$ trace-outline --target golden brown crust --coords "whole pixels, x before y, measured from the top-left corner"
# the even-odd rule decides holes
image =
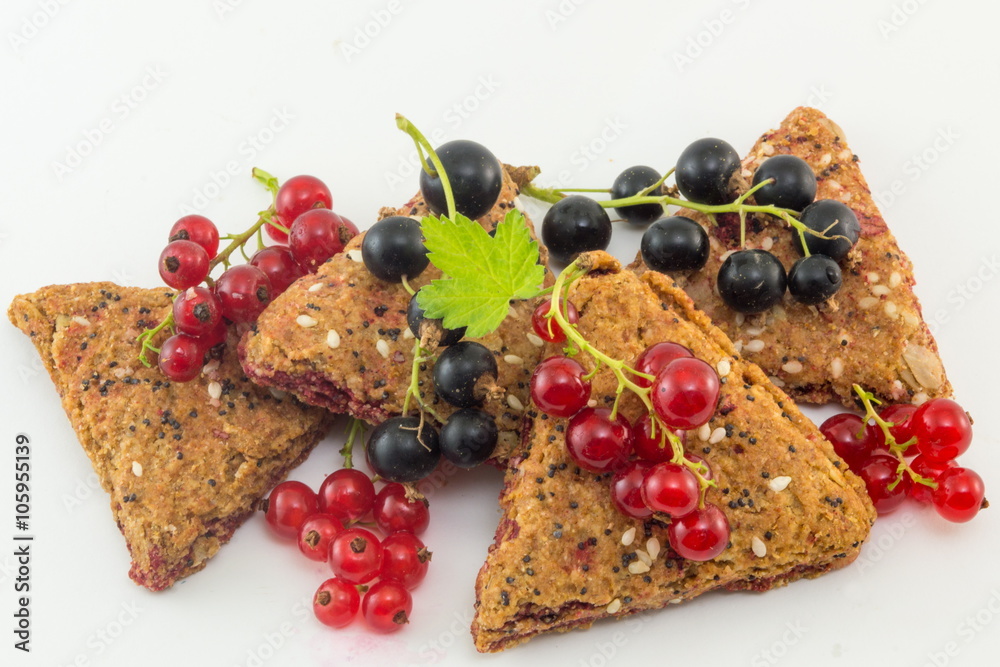
[[[593,253],[601,272],[593,272],[575,283],[569,296],[580,311],[580,333],[614,358],[633,359],[647,345],[669,339],[688,346],[696,355],[725,372],[719,410],[707,428],[686,434],[687,449],[706,458],[719,485],[706,498],[723,509],[732,527],[731,546],[714,560],[700,564],[678,558],[669,548],[664,524],[629,519],[612,508],[608,477],[580,471],[566,454],[562,433],[566,420],[537,417],[531,407],[524,434],[525,446],[510,463],[500,501],[504,513],[493,545],[476,582],[476,613],[472,629],[478,651],[499,651],[543,632],[587,627],[597,619],[663,607],[717,588],[765,590],[802,577],[813,577],[852,562],[876,517],[861,481],[837,458],[830,445],[784,393],[767,380],[761,369],[738,356],[727,338],[665,277],[652,271],[640,278],[629,272],[617,272],[617,262],[604,253]],[[592,396],[600,403],[610,400],[617,385],[611,373],[603,370],[594,378]],[[628,572],[640,549],[649,554],[648,540],[655,540],[660,551],[649,572]],[[621,404],[626,415],[635,420],[642,406],[631,394]],[[624,547],[622,537],[631,527],[636,529],[634,543]],[[753,548],[758,539],[767,551],[758,557]],[[791,477],[784,489],[775,478]]]
[[[187,383],[170,383],[155,366],[147,369],[137,359],[136,335],[168,314],[172,295],[167,289],[151,290],[122,287],[107,282],[48,287],[14,299],[7,314],[12,322],[31,338],[62,399],[63,406],[104,488],[111,496],[111,509],[127,543],[132,559],[131,578],[151,590],[160,590],[201,569],[254,510],[260,498],[302,460],[323,435],[331,417],[324,411],[302,405],[290,397],[281,399],[249,382],[236,362],[233,338],[218,368]],[[209,384],[218,383],[219,399],[211,398]]]
[[[763,134],[742,163],[742,182],[748,183],[760,162],[774,154],[791,153],[809,162],[818,177],[817,199],[836,199],[852,207],[862,225],[862,236],[843,266],[843,286],[834,299],[817,308],[796,303],[788,293],[782,303],[764,314],[744,317],[727,308],[715,290],[715,277],[728,252],[739,247],[738,218],[734,215],[719,216],[719,227],[713,227],[705,216],[686,210],[679,213],[700,221],[711,233],[711,253],[705,269],[690,274],[673,276],[699,307],[732,338],[745,355],[760,366],[797,400],[820,403],[834,401],[854,406],[852,386],[855,382],[892,402],[919,401],[951,394],[951,387],[913,289],[914,281],[911,263],[898,246],[872,198],[861,170],[839,127],[816,109],[801,107],[791,112],[778,129]],[[799,256],[789,229],[778,219],[756,215],[748,220],[747,247],[770,249],[788,270]],[[641,272],[646,269],[639,256],[632,267]]]
[[[375,423],[402,412],[406,388],[409,384],[415,342],[408,329],[405,314],[410,295],[401,284],[385,282],[373,276],[361,262],[360,251],[363,233],[351,241],[344,253],[323,264],[316,273],[298,281],[264,310],[254,331],[247,334],[241,344],[241,360],[248,374],[257,382],[292,392],[304,401]],[[496,417],[501,433],[496,458],[503,461],[516,444],[521,417],[519,408],[528,402],[527,382],[541,355],[540,339],[528,335],[530,316],[538,300],[514,302],[509,316],[496,332],[477,340],[495,354],[499,369],[498,385],[507,390],[486,403],[485,408]],[[477,222],[492,230],[513,206],[519,191],[504,167],[504,186],[494,208]],[[455,409],[440,400],[431,389],[431,362],[420,376],[424,399],[444,418]],[[395,215],[422,216],[430,213],[419,194],[402,207],[381,209],[380,218]],[[422,274],[408,282],[414,290],[442,275],[430,265]],[[306,314],[317,323],[309,327],[300,326],[296,319]],[[534,236],[533,224],[526,216],[526,223]],[[542,262],[547,257],[542,246]]]

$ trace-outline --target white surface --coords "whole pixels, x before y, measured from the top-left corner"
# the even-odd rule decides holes
[[[49,283],[106,280],[156,286],[156,260],[171,222],[192,202],[227,231],[243,229],[267,200],[247,174],[254,164],[284,177],[313,172],[331,184],[336,210],[367,227],[380,205],[401,203],[417,188],[414,174],[395,178],[412,145],[392,124],[398,110],[438,140],[465,137],[484,142],[505,162],[541,164],[545,182],[585,187],[607,186],[621,169],[639,162],[666,169],[688,142],[706,135],[723,136],[742,152],[797,104],[813,103],[842,125],[875,193],[901,191],[883,212],[916,268],[919,295],[934,326],[957,396],[976,419],[976,440],[964,461],[981,472],[996,495],[1000,428],[994,385],[998,315],[996,175],[1000,12],[994,3],[737,1],[600,3],[577,0],[493,3],[443,2],[266,3],[259,0],[165,3],[6,0],[0,13],[1,146],[0,303]],[[432,497],[432,525],[424,539],[435,553],[428,580],[416,593],[412,626],[391,637],[319,627],[306,606],[325,572],[267,534],[261,520],[250,521],[203,571],[164,594],[150,594],[127,579],[128,556],[100,489],[28,341],[13,326],[0,326],[3,409],[0,472],[0,663],[5,665],[132,664],[278,665],[540,663],[582,665],[712,662],[726,665],[992,664],[1000,648],[997,509],[959,527],[910,506],[878,522],[859,562],[843,571],[765,594],[716,594],[636,620],[602,623],[589,631],[545,637],[495,658],[476,657],[468,632],[475,576],[494,532],[500,475],[491,469],[454,477]],[[32,654],[13,650],[13,439],[21,431],[33,440]],[[314,486],[337,465],[337,433],[292,475]],[[61,179],[54,165],[87,140],[99,144]],[[631,259],[639,233],[618,229],[612,250]],[[221,189],[210,185],[231,160],[237,176]],[[676,64],[687,48],[693,62]]]

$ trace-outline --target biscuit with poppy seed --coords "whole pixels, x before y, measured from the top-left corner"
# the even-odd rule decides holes
[[[112,512],[133,560],[128,575],[138,584],[157,592],[204,568],[209,560],[255,510],[260,499],[309,453],[326,431],[332,418],[326,411],[301,404],[290,396],[281,398],[247,380],[237,361],[233,333],[221,360],[211,362],[200,376],[185,384],[168,381],[156,366],[147,369],[138,359],[137,335],[161,321],[170,312],[173,294],[169,289],[122,288],[109,282],[50,286],[14,299],[7,313],[12,323],[30,337],[54,383],[70,421],[104,489],[110,495]]]
[[[364,232],[350,241],[344,253],[334,256],[314,273],[301,278],[270,304],[258,320],[255,329],[244,336],[240,346],[241,361],[248,376],[256,382],[290,392],[303,401],[376,424],[401,413],[406,390],[410,382],[415,340],[407,325],[406,311],[411,296],[402,284],[382,281],[367,270],[360,257]],[[496,356],[499,371],[496,385],[502,390],[489,395],[483,408],[495,417],[500,433],[494,460],[503,461],[518,442],[522,406],[528,402],[528,380],[542,353],[541,340],[530,333],[530,318],[538,299],[512,302],[511,313],[494,333],[477,339]],[[503,188],[494,207],[476,222],[491,231],[514,207],[520,184],[536,176],[537,168],[504,166]],[[434,394],[430,361],[419,373],[423,399],[444,419],[456,409]],[[419,193],[400,208],[382,208],[379,218],[400,215],[418,218],[431,214]],[[432,264],[408,283],[415,290],[442,275]],[[542,245],[539,258],[544,266],[548,255]],[[534,238],[533,222],[525,215],[525,223]]]
[[[739,216],[734,213],[716,215],[717,225],[700,213],[684,210],[677,213],[697,221],[708,230],[711,246],[708,262],[702,270],[670,276],[735,343],[743,355],[757,364],[794,399],[810,403],[840,402],[849,407],[857,405],[852,387],[855,382],[888,402],[922,402],[932,398],[950,396],[952,392],[936,344],[913,290],[915,282],[911,263],[888,228],[841,128],[815,108],[801,107],[792,111],[777,129],[764,133],[743,160],[733,197],[746,190],[760,164],[772,155],[792,154],[806,161],[817,175],[817,199],[832,199],[850,206],[861,225],[860,239],[841,264],[843,285],[833,298],[817,306],[798,303],[787,292],[780,303],[762,314],[746,316],[727,307],[716,289],[716,277],[725,258],[740,246]],[[801,254],[796,248],[799,239],[776,217],[750,214],[746,224],[746,247],[764,249],[774,254],[788,271]],[[640,253],[631,268],[641,273],[647,270]]]
[[[611,502],[609,476],[582,471],[567,453],[564,438],[567,420],[540,415],[531,404],[526,414],[521,447],[510,461],[499,500],[503,515],[476,584],[476,609],[471,631],[478,651],[495,653],[542,633],[588,627],[597,620],[665,607],[716,589],[763,591],[805,577],[815,577],[853,562],[876,517],[862,481],[849,471],[817,429],[756,365],[742,358],[727,337],[664,275],[650,271],[641,277],[620,269],[617,260],[602,252],[585,255],[593,270],[571,286],[569,297],[580,313],[578,328],[585,338],[614,359],[634,360],[648,345],[664,341],[678,342],[717,369],[722,381],[720,407],[707,426],[685,433],[686,451],[703,457],[711,468],[718,487],[709,489],[705,500],[720,507],[731,525],[731,544],[715,559],[704,562],[685,561],[669,548],[666,524],[654,518],[644,521],[622,515]],[[618,382],[606,368],[592,379],[592,397],[599,405],[613,399]],[[633,423],[645,408],[636,396],[626,391],[619,408]],[[594,361],[581,353],[575,357],[590,371]]]

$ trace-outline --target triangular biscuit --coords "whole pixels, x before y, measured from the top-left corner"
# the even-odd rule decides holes
[[[172,295],[167,289],[122,288],[109,282],[47,287],[15,298],[7,313],[12,323],[30,336],[61,397],[64,408],[104,488],[110,494],[113,513],[132,556],[131,579],[153,591],[167,588],[179,579],[200,570],[256,508],[259,499],[307,455],[324,434],[331,418],[325,411],[301,405],[291,397],[280,398],[248,381],[237,362],[232,338],[221,362],[189,383],[170,383],[155,366],[148,369],[138,361],[136,335],[160,321],[170,311]]]
[[[835,401],[854,406],[854,382],[893,402],[918,402],[952,393],[933,337],[922,315],[921,307],[912,289],[915,282],[909,258],[901,251],[873,199],[858,162],[839,127],[816,109],[801,107],[794,110],[777,129],[763,134],[743,161],[741,176],[745,187],[761,162],[770,156],[789,152],[809,162],[818,178],[817,199],[836,199],[852,207],[862,227],[861,236],[853,251],[842,262],[843,286],[834,298],[818,307],[801,305],[786,294],[783,301],[768,312],[746,317],[725,306],[715,288],[717,273],[729,251],[739,248],[739,218],[734,214],[718,215],[719,227],[713,227],[706,217],[686,209],[678,213],[699,220],[710,231],[711,251],[706,268],[687,275],[672,276],[716,325],[723,329],[747,358],[761,366],[788,394],[801,401],[820,403]],[[782,221],[766,216],[749,216],[747,223],[747,248],[764,248],[776,255],[788,271],[800,255],[793,245],[792,233]]]
[[[362,234],[351,240],[345,251],[319,267],[317,273],[302,278],[269,305],[239,346],[244,369],[255,382],[288,391],[306,402],[376,424],[401,413],[406,389],[410,382],[414,341],[407,324],[406,309],[411,297],[402,284],[383,281],[371,274],[361,261]],[[540,358],[542,341],[530,333],[530,316],[538,300],[514,301],[509,316],[496,332],[476,340],[494,352],[500,373],[496,383],[508,392],[486,403],[485,409],[495,416],[501,434],[495,457],[503,461],[517,442],[523,405],[528,401],[527,381]],[[493,229],[515,205],[519,182],[527,182],[538,170],[505,166],[503,188],[493,209],[477,221],[487,229]],[[429,363],[420,378],[423,396],[444,419],[454,410],[433,393]],[[379,219],[394,215],[421,217],[430,213],[420,194],[399,209],[383,208]],[[432,264],[409,283],[415,290],[442,274]],[[299,325],[299,316],[309,315],[309,327]],[[531,220],[524,218],[534,237]],[[547,255],[542,247],[541,258],[543,265]]]
[[[854,561],[876,515],[861,480],[848,471],[816,428],[757,366],[742,359],[722,332],[661,274],[650,272],[639,278],[602,252],[588,255],[598,268],[572,286],[570,299],[580,311],[579,329],[588,340],[614,358],[633,360],[645,346],[662,341],[677,341],[720,370],[723,381],[720,408],[708,426],[686,434],[687,450],[705,457],[719,485],[707,493],[707,501],[720,506],[731,524],[731,545],[716,559],[703,563],[681,560],[669,549],[665,524],[628,518],[612,507],[608,475],[580,472],[566,452],[563,436],[566,420],[538,416],[530,406],[522,449],[510,461],[500,499],[503,516],[476,585],[476,612],[472,630],[478,651],[496,652],[544,632],[584,628],[603,617],[629,614],[685,601],[712,589],[768,589],[802,577],[813,577]],[[606,369],[594,378],[592,396],[600,404],[612,400],[617,383]],[[621,405],[626,415],[634,421],[642,406],[630,393]],[[652,557],[648,572],[634,564],[642,560],[639,550]],[[586,354],[579,355],[585,366],[591,362]]]

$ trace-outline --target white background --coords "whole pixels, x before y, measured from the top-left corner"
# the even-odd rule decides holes
[[[402,111],[429,135],[479,140],[506,162],[540,164],[547,183],[605,188],[619,171],[637,162],[667,169],[690,140],[721,135],[742,152],[797,104],[814,103],[843,127],[875,193],[898,192],[880,199],[887,221],[915,265],[919,292],[960,401],[976,417],[976,442],[963,460],[980,471],[996,495],[1000,422],[995,401],[999,229],[996,186],[1000,11],[995,3],[865,0],[818,3],[778,0],[682,2],[351,2],[170,2],[6,0],[0,13],[0,303],[49,283],[108,280],[155,287],[155,263],[171,223],[190,205],[230,231],[243,230],[268,200],[247,175],[256,164],[283,178],[309,172],[329,182],[337,210],[366,228],[381,205],[402,203],[417,188],[412,169],[400,167],[413,149],[393,125],[393,113]],[[134,664],[276,665],[542,663],[574,665],[647,664],[647,660],[735,665],[992,665],[1000,648],[997,508],[960,527],[910,506],[880,520],[858,563],[842,571],[765,594],[717,594],[634,621],[602,623],[587,632],[544,637],[495,658],[477,657],[468,634],[474,580],[495,530],[500,473],[489,469],[455,477],[432,497],[432,525],[424,539],[435,552],[429,577],[416,593],[411,625],[391,638],[369,634],[360,623],[342,632],[319,626],[305,606],[327,572],[269,536],[262,520],[251,520],[203,571],[165,593],[151,594],[127,579],[128,556],[95,479],[27,339],[6,323],[0,327],[3,410],[0,459],[0,657],[3,665]],[[13,439],[21,431],[33,440],[32,654],[13,650]],[[337,465],[338,431],[292,476],[315,486]],[[619,229],[611,249],[626,260],[634,256],[639,233]],[[218,176],[231,161],[235,178]]]

